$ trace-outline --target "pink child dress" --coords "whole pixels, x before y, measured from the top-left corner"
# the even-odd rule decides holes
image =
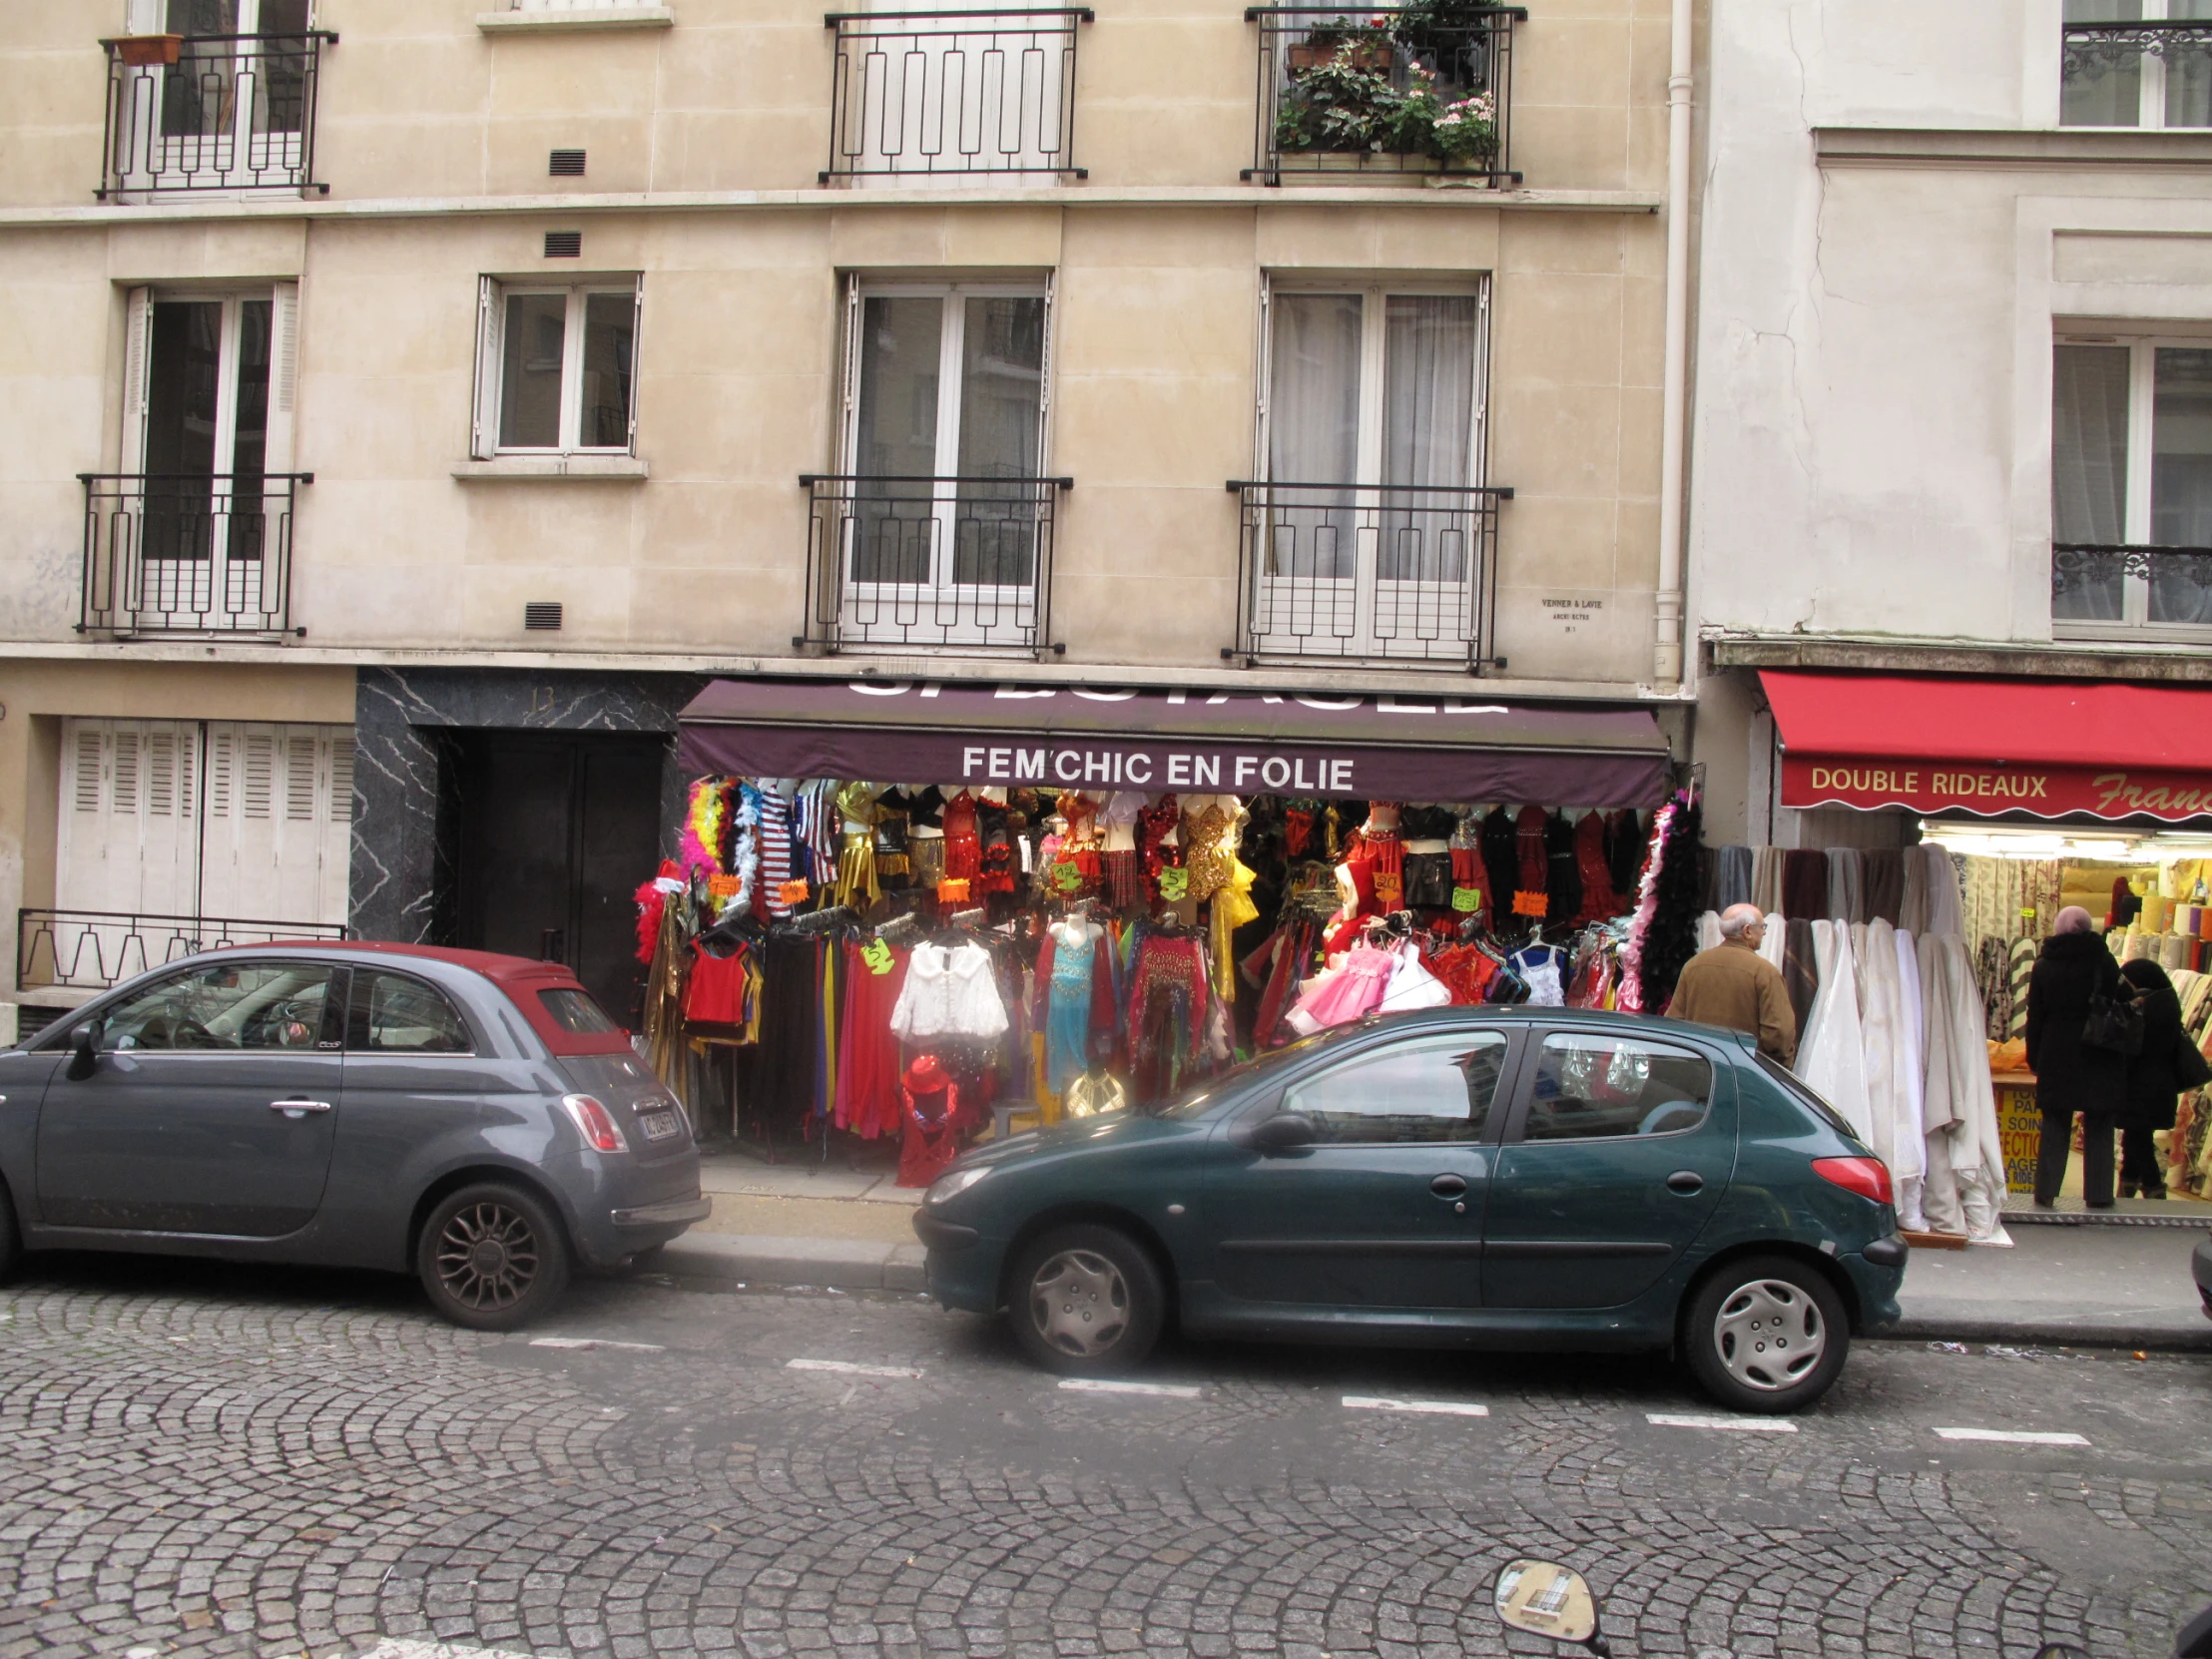
[[[1301,999],[1289,1017],[1294,1027],[1304,1033],[1357,1020],[1379,1008],[1397,960],[1394,955],[1362,942],[1351,949],[1341,968],[1317,981]]]

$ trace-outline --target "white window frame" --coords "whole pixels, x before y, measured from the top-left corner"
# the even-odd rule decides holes
[[[2061,331],[2054,336],[2054,344],[2130,349],[2128,415],[2122,546],[2150,547],[2152,529],[2156,355],[2160,347],[2212,350],[2212,334],[2077,332]],[[2154,624],[2149,619],[2149,580],[2131,573],[2123,578],[2123,610],[2119,619],[2051,619],[2054,639],[2128,639],[2202,643],[2212,640],[2212,625]],[[2057,526],[2050,525],[2055,547]]]
[[[267,188],[271,172],[286,172],[300,176],[294,181],[304,186],[303,159],[306,137],[303,132],[271,132],[256,138],[253,127],[256,98],[239,96],[236,89],[259,73],[255,59],[242,48],[231,60],[232,117],[228,131],[192,137],[167,137],[159,131],[165,66],[129,70],[133,85],[126,89],[124,108],[137,120],[140,111],[147,112],[148,129],[139,136],[147,148],[162,146],[167,172],[180,170],[192,147],[230,145],[234,165],[231,175],[201,188]],[[172,33],[171,0],[131,0],[126,10],[126,31],[135,34]],[[237,32],[243,37],[260,33],[262,0],[238,0]],[[125,192],[154,189],[154,175],[142,173],[123,177],[121,187]],[[308,6],[307,29],[317,28],[314,4]]]
[[[1380,277],[1368,273],[1353,277],[1263,273],[1254,479],[1272,484],[1273,312],[1277,297],[1296,294],[1359,294],[1362,299],[1359,432],[1355,480],[1349,485],[1358,514],[1379,513],[1388,500],[1381,491],[1385,433],[1387,299],[1392,296],[1449,296],[1476,299],[1477,317],[1466,486],[1479,487],[1486,483],[1487,389],[1490,354],[1491,281],[1488,272],[1456,276]],[[1356,570],[1350,578],[1284,577],[1311,586],[1332,581],[1353,584],[1356,617],[1353,644],[1358,651],[1374,650],[1377,597],[1381,582],[1378,537],[1364,532],[1356,538]],[[1392,582],[1392,588],[1456,589],[1480,579],[1472,564],[1459,583]],[[1275,580],[1265,551],[1254,563],[1253,580],[1263,585]],[[1260,616],[1286,611],[1263,594],[1256,596]],[[1331,480],[1286,479],[1285,484],[1327,483]]]
[[[2137,117],[2134,122],[2112,127],[2095,124],[2067,124],[2067,130],[2086,131],[2127,131],[2154,130],[2202,132],[2212,129],[2194,125],[2169,128],[2166,121],[2167,99],[2167,65],[2162,55],[2146,51],[2141,55]],[[2142,16],[2136,21],[2149,22],[2166,21],[2170,16],[2168,0],[2141,0]],[[2212,18],[2190,20],[2202,21],[2212,28]],[[2063,83],[2060,95],[2063,108]]]
[[[1035,592],[1041,572],[1024,588],[954,583],[955,525],[960,430],[966,301],[971,298],[1031,298],[1044,300],[1038,443],[1039,477],[1050,475],[1055,308],[1053,279],[1048,276],[1025,280],[918,280],[848,278],[840,471],[859,476],[862,334],[865,302],[872,298],[940,298],[942,302],[933,467],[938,530],[929,581],[925,583],[859,583],[851,576],[853,549],[842,550],[844,589],[866,587],[879,597],[893,595],[921,599],[949,592],[992,597],[1010,604],[1023,592]]]
[[[643,274],[607,274],[569,277],[485,276],[479,279],[478,344],[471,455],[479,460],[511,456],[632,455],[636,454],[643,336]],[[503,410],[504,332],[509,297],[558,293],[566,296],[559,417],[559,441],[550,446],[502,444],[499,440]],[[608,294],[631,296],[634,306],[629,374],[630,396],[626,440],[618,445],[587,445],[580,442],[583,386],[586,305],[589,297]]]

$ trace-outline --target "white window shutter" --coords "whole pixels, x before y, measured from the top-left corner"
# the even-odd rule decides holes
[[[1478,486],[1486,483],[1487,437],[1487,379],[1490,341],[1489,336],[1491,285],[1486,276],[1482,281],[1479,294],[1474,370],[1474,401],[1472,421],[1469,482]]]
[[[165,0],[129,0],[126,10],[126,33],[144,34],[161,32],[164,21]]]
[[[633,323],[629,371],[628,442],[629,454],[637,454],[638,408],[640,398],[643,331],[643,273],[638,276],[634,296]]]
[[[1268,274],[1261,273],[1259,323],[1255,372],[1256,404],[1255,449],[1253,478],[1269,479],[1269,421],[1272,368],[1272,283]]]
[[[1046,280],[1043,315],[1041,321],[1038,455],[1040,473],[1050,472],[1054,363],[1054,341],[1056,312],[1054,276],[1048,275]]]
[[[150,370],[151,289],[142,286],[130,289],[127,298],[127,320],[123,372],[122,422],[118,470],[127,476],[144,470],[147,407]]]
[[[500,364],[500,326],[499,287],[495,278],[484,276],[479,278],[479,301],[477,317],[477,345],[471,449],[472,457],[486,460],[495,454],[498,432]]]
[[[271,382],[267,417],[266,470],[271,475],[294,471],[294,413],[297,377],[299,288],[297,282],[277,282],[273,289]]]
[[[838,459],[832,463],[837,469],[848,473],[855,470],[858,461],[851,451],[855,440],[855,427],[859,385],[862,304],[858,275],[848,273],[844,279],[840,427],[837,446]]]

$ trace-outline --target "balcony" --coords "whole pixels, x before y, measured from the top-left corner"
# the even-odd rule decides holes
[[[1311,183],[1359,183],[1378,176],[1431,175],[1496,186],[1517,186],[1522,178],[1509,165],[1510,63],[1513,24],[1528,17],[1524,7],[1455,4],[1452,0],[1429,0],[1424,4],[1361,9],[1355,16],[1329,6],[1253,7],[1244,15],[1259,26],[1256,156],[1241,177],[1278,187],[1288,178]]]
[[[82,606],[77,631],[128,637],[171,635],[276,637],[291,633],[289,572],[295,488],[314,479],[311,473],[291,474],[79,474],[86,493]]]
[[[835,32],[830,159],[819,179],[894,180],[906,183],[985,183],[1010,177],[1087,177],[1073,162],[1074,100],[1078,25],[1095,19],[1089,8],[1001,11],[883,11],[828,14],[827,25]]]
[[[973,476],[915,477],[805,475],[799,481],[810,490],[808,632],[792,643],[832,652],[851,649],[930,650],[1041,655],[1047,649],[1055,509],[1058,493],[1073,487],[1073,478]]]
[[[2053,544],[2051,592],[2054,632],[2063,637],[2137,637],[2185,641],[2212,638],[2212,547],[2117,544]]]
[[[1241,502],[1239,644],[1223,656],[1261,662],[1325,660],[1422,666],[1473,673],[1506,665],[1491,655],[1498,504],[1513,497],[1511,488],[1230,482]]]
[[[103,991],[137,974],[193,954],[225,946],[267,944],[279,941],[343,939],[348,935],[343,925],[186,916],[27,908],[18,910],[18,991],[61,990]]]
[[[2118,22],[2068,21],[2062,25],[2061,125],[2185,129],[2212,126],[2212,19],[2153,18]]]
[[[274,191],[328,194],[328,185],[313,182],[313,151],[320,48],[339,39],[332,31],[308,31],[301,34],[150,36],[103,40],[107,56],[107,91],[101,200],[128,198],[142,193]]]

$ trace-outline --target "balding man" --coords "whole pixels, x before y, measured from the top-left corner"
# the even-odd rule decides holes
[[[1767,925],[1757,906],[1737,903],[1719,917],[1723,943],[1696,955],[1683,969],[1666,1012],[1671,1017],[1735,1029],[1756,1037],[1760,1051],[1786,1066],[1793,1064],[1798,1032],[1782,973],[1758,952]]]

